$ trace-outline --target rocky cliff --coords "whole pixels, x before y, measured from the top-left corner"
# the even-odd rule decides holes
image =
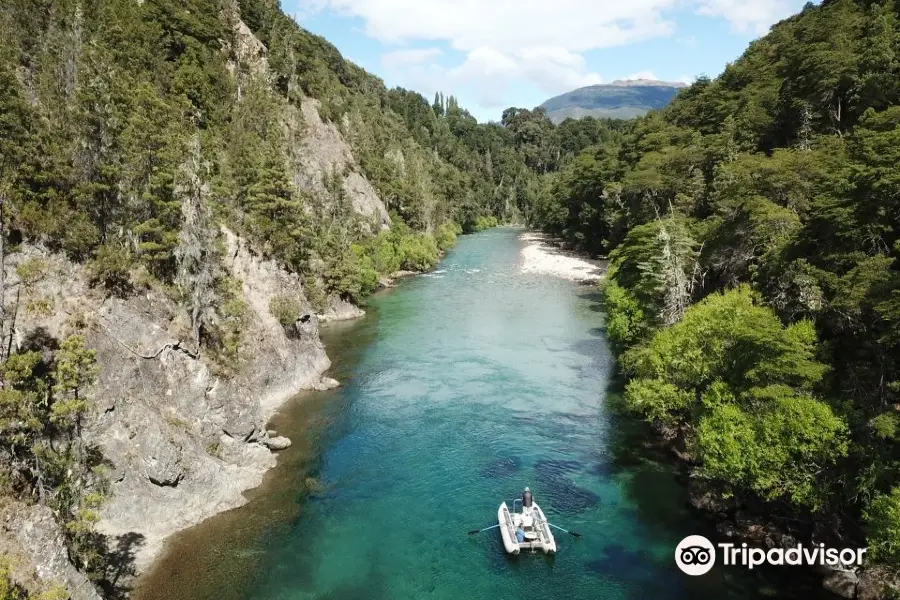
[[[355,211],[366,219],[376,222],[382,228],[387,228],[390,224],[390,218],[384,204],[371,184],[361,172],[353,156],[351,149],[336,126],[321,119],[319,112],[320,104],[317,100],[309,98],[303,101],[302,114],[305,126],[305,133],[298,155],[298,167],[295,172],[294,184],[301,189],[306,189],[321,195],[327,194],[325,186],[326,178],[332,173],[338,173],[341,178],[343,191],[350,200]]]
[[[263,473],[274,465],[265,424],[281,403],[301,390],[334,385],[321,377],[330,364],[318,336],[317,319],[310,308],[297,276],[288,273],[272,262],[253,255],[244,241],[225,229],[226,266],[241,284],[243,297],[250,307],[245,322],[238,370],[230,377],[215,374],[207,360],[185,338],[184,313],[164,295],[151,289],[124,300],[92,291],[82,268],[57,255],[35,247],[25,248],[9,260],[7,277],[16,286],[15,266],[26,260],[41,259],[46,265],[43,278],[29,288],[29,295],[53,306],[51,317],[36,316],[22,310],[16,327],[16,345],[25,348],[37,337],[63,338],[74,326],[83,327],[91,347],[97,350],[100,376],[92,395],[96,400],[94,418],[88,427],[88,439],[99,446],[108,460],[113,494],[103,508],[99,530],[113,538],[137,534],[142,538],[135,552],[136,567],[143,568],[159,550],[165,537],[218,512],[242,504],[242,491],[259,484]],[[275,295],[295,297],[306,310],[306,322],[298,322],[292,331],[284,327],[269,313],[268,300]]]
[[[97,528],[107,539],[111,553],[121,555],[122,571],[114,576],[123,580],[145,569],[172,533],[245,502],[242,492],[257,485],[276,461],[273,451],[290,444],[288,439],[270,436],[265,424],[282,403],[303,389],[328,389],[338,382],[322,376],[330,364],[318,335],[318,320],[299,278],[275,261],[256,254],[248,241],[223,228],[224,268],[240,285],[239,298],[247,305],[236,367],[224,371],[193,343],[186,310],[159,286],[147,286],[121,299],[91,286],[86,268],[39,244],[22,244],[5,262],[8,301],[17,293],[13,350],[47,348],[75,330],[82,332],[96,353],[101,375],[91,392],[92,412],[85,434],[106,459],[111,488]],[[338,128],[320,117],[318,101],[305,97],[298,105],[284,104],[283,125],[286,132],[288,173],[297,189],[326,203],[333,200],[327,185],[337,177],[344,197],[373,231],[390,226],[386,207],[362,172]],[[32,591],[62,585],[75,600],[94,600],[98,591],[70,564],[61,532],[49,508],[10,503],[0,511],[0,551],[17,559],[13,577]],[[230,16],[234,38],[230,67],[239,99],[247,71],[272,83],[267,48],[235,14]],[[270,312],[269,302],[275,296],[293,298],[301,307],[301,319],[285,328]],[[353,318],[365,314],[353,305],[331,297],[322,320]],[[41,264],[41,277],[25,285],[19,278],[16,268],[26,262]]]
[[[241,286],[242,297],[248,306],[238,367],[231,376],[218,375],[208,360],[185,337],[184,312],[161,292],[149,289],[126,299],[111,297],[91,288],[83,268],[39,246],[25,246],[7,261],[7,283],[15,289],[19,284],[16,267],[26,261],[42,260],[44,266],[41,280],[30,284],[22,305],[37,299],[53,311],[18,310],[14,349],[26,349],[39,340],[60,339],[77,327],[86,334],[90,346],[96,350],[101,375],[91,395],[95,402],[86,437],[100,448],[108,462],[112,494],[102,509],[98,530],[108,536],[111,547],[127,543],[132,573],[144,569],[160,550],[166,537],[221,511],[243,504],[242,492],[260,483],[264,472],[276,463],[270,447],[283,447],[287,440],[270,438],[265,423],[283,402],[303,389],[325,389],[338,383],[321,375],[331,365],[318,336],[318,320],[309,305],[298,277],[271,261],[254,255],[245,240],[223,229],[227,253],[225,265]],[[5,512],[0,543],[23,545],[39,530],[46,546],[43,551],[20,550],[40,580],[65,586],[78,598],[92,599],[93,589],[75,594],[83,582],[66,559],[61,536],[52,531],[46,508],[32,507]],[[304,317],[291,327],[283,327],[269,312],[269,299],[275,295],[295,297],[304,309]]]
[[[86,576],[75,568],[69,561],[62,532],[50,508],[39,506],[27,506],[17,502],[1,501],[0,506],[0,556],[12,562],[12,576],[20,586],[29,592],[37,593],[56,587],[64,587],[72,600],[97,600],[101,597]]]
[[[391,224],[388,212],[378,193],[362,172],[348,144],[337,127],[332,123],[324,121],[320,115],[321,103],[314,98],[307,97],[302,99],[300,113],[290,104],[285,107],[284,119],[289,139],[297,140],[288,150],[293,173],[293,183],[299,189],[323,198],[329,198],[327,186],[328,178],[335,174],[340,178],[342,190],[350,201],[355,211],[365,219],[378,224],[379,228],[386,228]],[[235,75],[239,70],[239,65],[246,65],[252,73],[265,79],[271,83],[272,77],[268,62],[268,49],[237,15],[234,8],[232,29],[235,36],[234,51],[236,61],[230,64],[230,71]]]

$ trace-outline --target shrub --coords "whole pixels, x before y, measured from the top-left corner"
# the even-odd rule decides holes
[[[379,276],[373,265],[371,257],[367,253],[366,247],[359,244],[352,244],[349,250],[345,251],[329,265],[325,274],[325,280],[328,288],[335,291],[344,299],[357,304],[361,303],[377,288]]]
[[[491,215],[492,216],[480,216],[476,218],[473,228],[473,231],[476,232],[482,231],[490,228],[499,227],[499,221],[495,216]]]
[[[395,272],[400,269],[401,263],[401,257],[398,253],[398,249],[395,244],[392,234],[388,232],[383,232],[371,239],[365,246],[366,253],[371,257],[373,267],[378,273],[388,275]]]
[[[755,392],[759,408],[751,412],[743,409],[738,404],[719,404],[701,419],[697,428],[697,444],[703,463],[704,475],[748,488],[768,500],[790,500],[794,505],[818,509],[826,499],[818,474],[847,453],[846,426],[827,404],[810,396],[794,394],[787,386],[771,386]]]
[[[425,271],[434,267],[438,261],[439,253],[437,245],[433,237],[427,234],[422,234],[418,235],[412,234],[403,236],[400,240],[398,253],[401,257],[401,268],[413,271]]]
[[[33,285],[39,281],[45,276],[48,265],[44,260],[37,258],[33,258],[24,261],[16,267],[16,272],[25,287]]]
[[[900,487],[895,487],[887,494],[880,494],[874,498],[864,516],[867,523],[867,535],[870,557],[879,561],[895,561],[900,560]]]
[[[620,286],[612,279],[607,279],[602,289],[603,305],[606,315],[606,330],[608,338],[616,351],[620,353],[632,346],[643,338],[646,334],[648,329],[644,313],[637,299],[624,288]]]
[[[665,423],[675,423],[676,419],[672,414],[687,409],[693,400],[692,394],[660,379],[636,379],[627,384],[625,396],[627,406],[632,410],[641,414],[651,421],[658,420]]]
[[[283,327],[288,327],[294,324],[300,317],[302,313],[302,307],[299,301],[296,297],[289,295],[276,295],[271,298],[269,304],[270,313],[276,318]]]
[[[462,227],[455,222],[446,222],[439,226],[435,235],[435,239],[437,246],[441,251],[445,251],[455,246],[457,240],[457,236],[462,233]]]
[[[308,275],[304,280],[304,288],[307,299],[315,310],[320,312],[325,310],[327,302],[327,298],[322,286],[316,277],[312,275]]]
[[[108,290],[119,295],[123,295],[129,292],[131,288],[129,277],[131,262],[129,254],[124,247],[107,244],[99,247],[94,258],[87,266],[87,271],[91,285],[102,285]]]

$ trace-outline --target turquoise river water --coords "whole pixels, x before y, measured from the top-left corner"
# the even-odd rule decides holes
[[[703,577],[688,577],[676,569],[672,553],[681,537],[710,530],[687,510],[684,487],[668,458],[651,447],[646,429],[612,409],[610,380],[615,368],[603,335],[603,323],[594,288],[520,270],[521,230],[506,228],[464,237],[434,273],[412,279],[374,299],[364,320],[328,329],[322,334],[342,387],[331,392],[306,394],[290,402],[272,424],[295,441],[262,487],[250,493],[249,505],[216,517],[176,537],[136,592],[139,599],[245,600],[366,599],[548,599],[808,598],[819,592],[802,573],[770,572],[746,573],[719,566]],[[557,532],[558,555],[505,556],[497,529],[469,537],[466,531],[495,524],[498,502],[518,494],[528,484],[552,522],[583,534],[581,539]]]

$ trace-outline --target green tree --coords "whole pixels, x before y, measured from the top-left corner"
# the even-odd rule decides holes
[[[900,487],[895,487],[885,494],[881,494],[874,498],[865,514],[868,530],[869,556],[874,559],[884,561],[895,561],[900,559]]]
[[[190,146],[190,152],[181,169],[176,189],[177,196],[181,198],[183,223],[175,253],[177,268],[176,282],[184,294],[189,313],[194,343],[199,345],[204,334],[209,332],[217,324],[216,301],[218,250],[215,243],[216,236],[209,204],[209,188],[206,178],[207,166],[204,162],[199,134],[195,134]]]
[[[137,237],[138,253],[154,274],[164,280],[170,280],[174,271],[174,250],[177,244],[181,218],[180,202],[175,193],[176,176],[181,156],[185,149],[183,128],[178,112],[161,98],[151,85],[144,83],[135,90],[132,111],[122,134],[127,158],[128,179],[135,222],[134,233]]]

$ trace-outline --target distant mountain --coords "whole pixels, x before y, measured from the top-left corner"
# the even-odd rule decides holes
[[[568,117],[579,119],[588,116],[603,118],[631,118],[643,115],[653,109],[665,107],[685,84],[678,82],[665,82],[652,80],[638,79],[639,80],[615,81],[611,83],[585,87],[554,97],[541,104],[554,123],[559,123]]]

